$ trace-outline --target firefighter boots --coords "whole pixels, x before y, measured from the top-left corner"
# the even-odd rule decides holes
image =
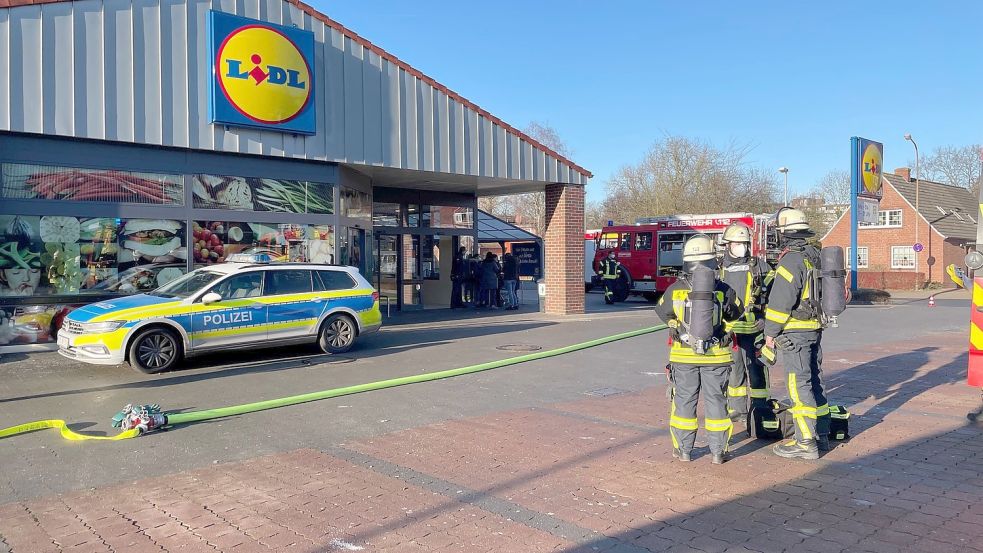
[[[727,458],[725,453],[713,453],[711,459],[711,463],[715,465],[720,465],[726,462]]]
[[[682,451],[678,448],[674,448],[672,454],[673,458],[677,459],[683,462],[687,462],[691,461],[691,453],[687,451]]]
[[[817,460],[819,457],[819,451],[816,440],[811,439],[802,441],[790,440],[776,444],[773,448],[773,452],[777,455],[784,458],[794,459]]]
[[[826,452],[830,451],[831,447],[830,446],[829,437],[826,435],[819,435],[817,438],[817,447],[819,451]]]

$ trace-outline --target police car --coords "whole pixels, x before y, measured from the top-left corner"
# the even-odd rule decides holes
[[[300,343],[317,343],[325,353],[343,353],[351,349],[357,337],[379,330],[382,321],[377,292],[355,268],[306,263],[272,263],[266,255],[233,255],[228,262],[197,269],[151,292],[92,304],[72,311],[65,319],[57,339],[59,353],[66,357],[93,364],[118,364],[125,361],[140,372],[155,373],[172,369],[186,356],[239,347],[270,347]]]

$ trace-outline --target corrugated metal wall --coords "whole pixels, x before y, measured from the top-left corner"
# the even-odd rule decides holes
[[[78,1],[0,9],[0,130],[49,134],[200,149],[313,159],[489,177],[584,184],[586,177],[376,53],[283,0],[82,0]],[[209,64],[206,24],[208,10],[213,9],[314,31],[316,42],[315,68],[318,133],[312,137],[210,125],[207,120]]]

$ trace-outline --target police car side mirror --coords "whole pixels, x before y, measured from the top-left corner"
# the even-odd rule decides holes
[[[206,305],[218,302],[222,300],[222,296],[215,292],[210,292],[201,297],[201,302]]]

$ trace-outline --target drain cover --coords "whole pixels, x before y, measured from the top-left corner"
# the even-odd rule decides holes
[[[602,388],[586,392],[585,395],[593,396],[598,397],[605,397],[618,395],[627,393],[627,390],[609,387]]]
[[[532,352],[542,350],[542,347],[537,345],[521,344],[509,344],[505,345],[497,346],[496,349],[505,351],[524,352]]]

